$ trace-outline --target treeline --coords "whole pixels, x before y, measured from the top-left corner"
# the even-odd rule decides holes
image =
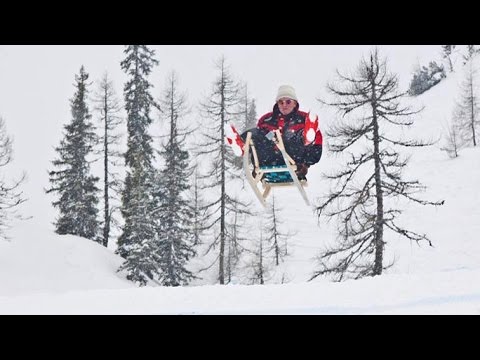
[[[427,91],[436,85],[449,74],[462,67],[466,64],[480,52],[480,49],[475,45],[467,45],[463,46],[455,45],[441,45],[440,55],[441,59],[439,62],[433,60],[429,62],[428,66],[422,65],[423,66],[417,65],[410,83],[408,93],[413,96],[417,96]]]
[[[254,212],[250,203],[238,197],[235,190],[242,186],[238,160],[227,150],[223,133],[225,124],[232,121],[249,127],[256,123],[255,101],[248,93],[246,84],[234,80],[223,56],[217,62],[218,77],[213,80],[210,94],[192,111],[184,90],[180,88],[178,75],[173,70],[168,77],[160,99],[154,99],[150,74],[158,62],[155,51],[144,45],[131,45],[125,47],[121,68],[129,77],[123,88],[123,103],[115,93],[113,83],[106,74],[98,84],[94,96],[90,98],[91,84],[87,70],[82,66],[75,78],[75,93],[70,100],[71,119],[64,127],[63,137],[56,149],[57,156],[49,173],[51,187],[45,191],[56,195],[52,205],[59,210],[54,224],[56,233],[78,235],[97,242],[107,247],[113,240],[116,253],[125,259],[119,270],[124,272],[128,279],[142,286],[151,283],[167,286],[179,286],[188,284],[216,264],[218,270],[214,282],[225,284],[233,282],[250,283],[263,283],[268,280],[269,271],[279,265],[286,250],[286,240],[281,229],[279,209],[272,207],[269,212],[275,215],[276,224],[257,231],[248,231],[249,226],[259,214]],[[154,134],[152,125],[156,122],[165,130],[165,134]],[[202,127],[192,126],[192,115],[201,119]],[[93,170],[101,160],[101,176]],[[198,266],[191,266],[192,260],[197,260]]]
[[[479,81],[477,68],[474,61],[480,52],[480,48],[476,45],[442,45],[440,53],[442,64],[435,61],[430,61],[428,67],[424,66],[418,66],[414,72],[413,77],[410,83],[408,93],[413,96],[419,95],[425,92],[441,82],[441,80],[447,77],[449,73],[460,72],[463,77],[451,116],[450,120],[445,127],[444,143],[441,150],[446,152],[452,158],[458,157],[461,149],[467,147],[476,147],[479,141],[478,137],[480,132],[480,96],[478,88]]]

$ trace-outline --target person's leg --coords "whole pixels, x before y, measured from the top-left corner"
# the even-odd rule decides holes
[[[322,145],[318,145],[312,144],[308,145],[304,145],[303,134],[301,130],[297,132],[291,132],[287,133],[284,137],[285,148],[288,154],[294,159],[296,163],[302,163],[310,166],[320,161],[322,153]]]
[[[303,137],[303,132],[299,131],[294,132],[288,131],[283,135],[283,139],[286,151],[292,158],[296,163],[305,163],[305,154],[306,148],[304,144]]]
[[[321,158],[322,154],[322,145],[308,145],[307,147],[306,145],[305,156],[305,164],[309,166],[310,166],[319,162]]]
[[[276,147],[275,143],[267,138],[262,130],[256,128],[250,129],[241,134],[241,137],[245,142],[248,131],[252,133],[252,140],[255,146],[260,166],[279,165],[285,164],[283,158],[280,151]],[[252,160],[253,163],[253,157]]]
[[[297,132],[289,132],[284,136],[284,140],[285,148],[287,152],[293,159],[296,162],[297,168],[296,172],[299,180],[306,180],[306,176],[308,172],[309,167],[319,161],[321,157],[322,151],[322,145],[304,145],[303,132],[299,131]]]

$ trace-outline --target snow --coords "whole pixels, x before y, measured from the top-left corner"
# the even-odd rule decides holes
[[[150,286],[138,288],[117,271],[123,259],[114,254],[114,243],[108,249],[89,240],[69,235],[61,236],[54,233],[52,224],[57,214],[51,206],[52,197],[43,191],[48,185],[47,171],[55,154],[53,149],[61,137],[63,124],[70,118],[68,99],[72,97],[74,76],[83,64],[93,80],[99,79],[107,68],[121,97],[124,77],[119,68],[123,46],[0,46],[0,112],[14,141],[14,161],[5,178],[16,177],[24,170],[30,179],[23,187],[29,200],[20,211],[33,219],[13,222],[9,241],[0,241],[0,314],[344,314],[480,314],[480,221],[480,190],[480,148],[461,149],[459,158],[451,159],[440,149],[463,76],[461,70],[454,73],[412,102],[426,108],[418,117],[412,130],[404,132],[422,139],[441,140],[431,147],[411,150],[411,160],[404,177],[418,180],[428,188],[419,197],[433,201],[445,200],[444,206],[434,207],[400,203],[404,211],[400,219],[401,225],[429,236],[433,245],[411,243],[406,239],[391,235],[387,238],[385,261],[396,261],[382,276],[334,283],[320,277],[308,282],[315,268],[315,257],[322,248],[335,240],[335,223],[318,218],[304,202],[295,188],[275,188],[273,192],[284,222],[284,230],[293,234],[288,241],[288,255],[265,285],[242,285],[237,282],[225,286],[215,284],[215,269],[190,286],[177,288]],[[371,46],[153,46],[161,63],[150,79],[155,84],[154,97],[158,98],[165,74],[173,68],[180,74],[180,86],[188,89],[191,105],[208,92],[216,74],[212,62],[223,53],[231,63],[231,72],[249,83],[249,93],[256,97],[259,116],[270,110],[279,84],[290,83],[296,88],[302,110],[318,113],[321,129],[334,119],[331,110],[319,105],[317,98],[325,95],[325,84],[334,78],[335,69],[352,71]],[[439,59],[440,45],[420,46],[380,46],[381,54],[389,56],[390,71],[398,73],[402,86],[407,87],[416,61],[424,64]],[[321,176],[336,167],[337,159],[325,151],[321,163],[309,170],[307,194],[315,204],[330,186]],[[252,233],[257,232],[263,218],[263,211],[249,187],[237,191],[252,202],[252,206],[259,214],[251,228]],[[202,258],[192,262],[201,266]]]

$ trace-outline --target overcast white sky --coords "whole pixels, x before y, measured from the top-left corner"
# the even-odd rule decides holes
[[[212,278],[186,288],[136,288],[115,271],[122,260],[110,251],[87,240],[69,236],[56,236],[51,225],[56,213],[42,189],[48,185],[47,172],[64,125],[70,120],[70,99],[74,92],[74,78],[83,64],[92,81],[99,79],[106,69],[111,74],[121,97],[125,77],[118,65],[123,58],[123,46],[0,46],[0,115],[5,119],[8,131],[14,138],[15,163],[7,174],[12,176],[24,169],[30,178],[24,188],[30,200],[24,207],[25,213],[35,218],[12,229],[12,242],[0,242],[0,313],[42,313],[201,314],[224,313],[231,314],[262,313],[297,314],[376,314],[461,313],[480,314],[480,291],[478,280],[480,273],[479,212],[480,194],[477,187],[480,182],[479,149],[466,149],[458,160],[451,160],[436,146],[415,152],[405,175],[419,179],[430,189],[423,195],[430,199],[445,199],[445,206],[439,208],[407,207],[401,221],[412,229],[428,233],[435,247],[418,246],[394,237],[389,239],[385,256],[398,262],[382,277],[333,284],[320,279],[306,283],[314,268],[313,259],[321,247],[334,240],[334,224],[319,223],[294,189],[279,189],[276,193],[279,206],[285,208],[283,216],[288,219],[287,228],[298,233],[290,242],[290,256],[271,279],[286,278],[290,284],[259,286],[211,286]],[[302,108],[321,113],[321,126],[335,119],[326,117],[315,98],[322,95],[327,81],[333,78],[335,69],[352,70],[372,46],[154,46],[160,63],[150,79],[155,86],[152,94],[158,98],[168,71],[175,69],[180,77],[180,86],[189,92],[191,106],[208,93],[217,74],[213,61],[224,54],[235,77],[248,83],[251,96],[256,98],[259,115],[270,110],[279,84],[289,83],[296,88]],[[454,74],[418,100],[427,107],[413,130],[420,135],[441,136],[444,122],[449,118],[462,74]],[[419,46],[380,46],[381,52],[388,57],[391,71],[398,73],[402,85],[407,87],[415,62],[423,65],[440,58],[440,45]],[[325,154],[320,164],[310,170],[308,194],[313,201],[322,195],[328,187],[320,175],[335,166],[336,160]],[[245,189],[244,197],[254,197]]]

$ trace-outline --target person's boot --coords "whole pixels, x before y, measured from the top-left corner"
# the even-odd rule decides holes
[[[306,174],[307,176],[309,166],[303,163],[296,164],[297,166],[296,173],[299,181],[300,180],[304,180],[306,181]]]

